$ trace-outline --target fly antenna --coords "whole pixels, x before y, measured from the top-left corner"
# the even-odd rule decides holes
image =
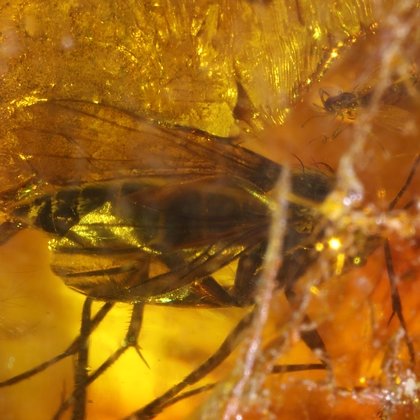
[[[305,173],[305,166],[303,162],[296,154],[292,153],[292,156],[300,163],[302,170],[303,173]]]

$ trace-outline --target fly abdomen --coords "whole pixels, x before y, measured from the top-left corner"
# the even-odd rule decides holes
[[[71,187],[59,190],[56,194],[44,195],[36,198],[28,204],[24,203],[15,207],[12,214],[14,218],[26,223],[31,226],[39,228],[48,233],[52,233],[61,236],[65,234],[73,226],[77,224],[84,215],[99,207],[113,195],[114,189],[105,188],[104,185],[98,185],[93,184],[80,187]]]
[[[166,223],[169,228],[166,232],[166,242],[173,244],[178,244],[187,243],[202,237],[208,237],[212,235],[219,235],[231,229],[235,217],[239,222],[240,218],[238,203],[234,200],[221,194],[205,194],[198,191],[191,191],[183,196],[175,197],[168,205],[166,212]]]
[[[45,195],[37,198],[29,204],[23,204],[16,207],[13,211],[13,216],[17,219],[23,221],[29,225],[39,228],[46,232],[61,235],[65,234],[69,228],[79,222],[79,215],[77,210],[80,193],[80,189],[77,188],[73,189],[66,189],[60,190],[56,195]]]
[[[260,199],[256,190],[254,196],[241,185],[222,178],[215,180],[201,181],[181,189],[166,200],[164,215],[166,229],[164,241],[174,247],[194,245],[218,240],[258,226],[263,230],[269,219],[269,210],[266,202]]]

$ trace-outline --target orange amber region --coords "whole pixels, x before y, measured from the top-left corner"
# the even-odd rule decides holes
[[[268,414],[284,419],[308,418],[313,419],[373,419],[388,415],[392,418],[415,418],[419,416],[415,392],[400,399],[395,397],[407,379],[408,354],[403,339],[396,339],[400,324],[392,313],[389,281],[381,246],[369,257],[367,265],[331,279],[320,286],[321,297],[313,299],[309,313],[317,324],[331,360],[336,383],[327,382],[322,371],[267,376],[261,407],[255,406],[244,418],[258,418]],[[242,314],[240,310],[204,310],[149,307],[146,311],[140,342],[142,353],[151,368],[146,366],[132,349],[89,389],[88,418],[93,419],[113,419],[121,417],[140,407],[181,379],[214,351]],[[28,231],[18,235],[0,249],[2,311],[0,325],[2,379],[18,374],[63,351],[78,333],[82,296],[70,290],[49,271],[46,239],[42,234]],[[284,127],[268,130],[253,148],[268,149],[271,158],[299,167],[295,155],[306,165],[336,171],[340,159],[352,144],[352,129],[347,129],[335,138],[330,138],[337,122],[333,116],[327,115],[302,125],[314,112],[312,102],[318,102],[318,91],[330,76],[339,85],[345,81],[346,89],[351,87],[344,69],[350,67],[344,59],[319,86],[315,86],[303,103],[295,107]],[[401,137],[380,127],[367,144],[363,164],[357,168],[365,189],[367,203],[373,202],[384,209],[404,183],[418,148],[418,134]],[[51,417],[73,386],[73,362],[69,359],[17,385],[0,390],[0,418],[42,419]],[[400,238],[397,231],[390,238],[394,266],[399,278],[398,285],[408,332],[416,351],[420,348],[419,321],[419,234],[417,229],[412,238]],[[91,341],[91,366],[96,366],[119,346],[130,318],[129,306],[120,304]],[[158,418],[183,418],[208,397],[204,394],[168,407]],[[284,363],[315,362],[317,357],[300,341],[279,361]],[[420,187],[420,178],[418,173],[400,205],[405,205]],[[227,363],[220,367],[210,382],[226,375],[231,368],[235,353]],[[410,211],[411,217],[418,217],[415,206]],[[418,120],[418,111],[411,109],[414,120]],[[286,302],[282,301],[286,311],[290,310]],[[417,363],[413,372],[419,375]]]
[[[420,312],[418,294],[420,286],[418,195],[420,188],[419,168],[394,212],[387,214],[387,207],[405,182],[419,152],[418,141],[419,114],[418,96],[402,99],[398,106],[407,112],[406,116],[415,129],[404,133],[379,123],[384,114],[375,117],[371,135],[367,137],[363,153],[353,161],[355,171],[364,188],[364,207],[374,209],[376,216],[386,214],[394,217],[385,236],[389,239],[408,336],[413,345],[416,359],[414,366],[410,358],[401,325],[392,309],[389,273],[386,268],[383,245],[378,246],[363,266],[322,282],[307,312],[316,324],[325,344],[334,374],[334,382],[320,378],[320,373],[304,372],[267,377],[264,402],[253,407],[244,418],[255,418],[268,413],[281,418],[339,419],[416,418],[420,416],[418,404],[418,376],[420,372],[418,363]],[[322,81],[310,91],[303,102],[295,107],[283,127],[267,131],[264,139],[270,150],[270,156],[277,155],[277,159],[294,167],[301,165],[308,167],[315,166],[326,172],[337,172],[341,158],[350,150],[354,140],[354,122],[349,123],[320,109],[319,89],[332,85],[342,87],[342,91],[351,91],[357,84],[357,67],[351,64],[370,49],[364,44],[357,45],[334,66]],[[296,363],[298,359],[309,362],[306,346],[296,345],[280,360]],[[252,146],[264,154],[263,146]],[[378,220],[378,233],[384,232]],[[344,129],[336,135],[337,125]],[[406,228],[395,228],[399,223]],[[398,214],[405,206],[407,211]],[[314,114],[319,116],[308,121]],[[392,114],[392,107],[387,115]]]

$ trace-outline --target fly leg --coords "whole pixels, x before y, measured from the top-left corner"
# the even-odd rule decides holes
[[[137,353],[146,366],[149,367],[148,363],[141,353],[140,347],[138,344],[138,340],[141,329],[144,310],[144,304],[140,303],[133,304],[132,313],[128,330],[123,341],[123,345],[116,351],[105,361],[89,376],[88,383],[91,383],[95,380],[110,367],[130,348],[134,348]]]
[[[214,384],[198,388],[184,394],[180,394],[186,387],[196,383],[210,373],[228,357],[240,342],[244,331],[250,326],[254,315],[254,310],[245,316],[240,321],[223,342],[219,348],[204,362],[189,374],[180,382],[172,387],[159,397],[140,409],[131,414],[127,419],[137,419],[141,420],[150,419],[154,417],[158,414],[166,407],[181,399],[212,388]]]
[[[54,416],[54,419],[59,419],[70,406],[73,406],[72,420],[84,420],[86,416],[86,401],[87,387],[116,362],[129,348],[133,347],[147,366],[149,366],[141,353],[138,343],[138,339],[141,329],[144,310],[144,303],[138,303],[133,304],[131,317],[129,327],[125,336],[122,346],[106,359],[92,374],[88,375],[88,351],[87,340],[89,336],[90,312],[85,314],[85,308],[87,302],[91,302],[91,298],[87,298],[84,307],[82,314],[81,331],[80,337],[85,337],[85,329],[88,334],[85,339],[80,342],[85,344],[80,346],[77,356],[75,371],[75,386],[72,393],[60,406]],[[142,265],[140,275],[141,280],[148,277],[149,263]]]
[[[171,405],[180,400],[207,390],[213,388],[215,384],[210,384],[182,393],[186,387],[193,385],[203,378],[221,364],[232,352],[237,347],[241,340],[244,332],[251,324],[255,313],[253,310],[242,318],[216,351],[205,361],[195,369],[181,381],[169,389],[163,394],[127,417],[131,419],[147,419],[152,418],[162,411],[166,407]],[[261,245],[241,255],[238,264],[238,268],[235,277],[235,282],[231,293],[227,292],[213,277],[207,276],[198,282],[201,291],[206,298],[206,301],[210,300],[214,306],[245,306],[252,303],[251,298],[253,294],[256,281],[263,259],[265,245]]]
[[[80,335],[74,340],[66,350],[49,360],[38,365],[31,369],[13,377],[0,382],[0,388],[13,385],[22,381],[28,379],[37,374],[42,372],[62,360],[77,353],[82,345],[83,346],[93,331],[102,321],[113,306],[113,303],[105,303],[90,322],[89,327],[89,332],[84,338]]]
[[[242,254],[239,258],[238,264],[235,276],[235,280],[232,288],[228,291],[218,283],[213,277],[209,276],[199,282],[202,288],[203,287],[207,294],[212,296],[213,300],[213,306],[232,306],[243,307],[251,305],[254,303],[255,290],[257,283],[259,273],[263,262],[266,245],[261,244],[252,249],[248,250]]]
[[[155,280],[155,284],[165,276],[165,283],[161,283],[168,289],[167,285],[174,288],[169,292],[176,295],[179,289],[182,296],[176,304],[183,306],[232,307],[230,306],[240,307],[245,306],[241,301],[236,294],[236,287],[227,287],[222,285],[211,275],[215,270],[215,266],[219,268],[229,264],[237,255],[233,258],[224,258],[221,252],[216,253],[216,256],[210,255],[203,252],[196,260],[192,261],[187,260],[178,254],[161,250],[161,259],[169,269],[168,273],[163,274],[160,278]],[[130,296],[135,298],[137,290],[132,289]],[[144,292],[145,288],[138,287],[138,292]],[[155,296],[159,294],[158,288],[154,292]],[[239,256],[239,260],[243,259],[243,254]],[[236,272],[235,279],[235,283],[238,276]],[[163,295],[169,291],[164,290]],[[149,283],[154,283],[152,279]]]
[[[288,301],[292,304],[296,301],[296,294],[294,290],[294,284],[305,272],[308,266],[315,262],[318,254],[310,248],[303,247],[302,248],[298,248],[284,257],[283,265],[278,276],[278,280],[281,287],[284,287],[285,295]],[[321,337],[316,329],[310,328],[312,329],[301,329],[300,336],[307,346],[317,354],[321,353],[321,363],[319,366],[324,368],[324,369],[328,367],[328,361],[326,347]],[[303,319],[303,325],[310,325],[311,321],[309,317],[305,315]]]
[[[235,281],[235,295],[238,301],[245,305],[252,303],[255,295],[255,289],[257,285],[258,274],[263,264],[266,246],[265,244],[262,244],[252,252],[242,256],[238,264],[237,275]],[[307,370],[322,370],[326,369],[327,365],[323,359],[321,363],[286,365],[274,365],[272,373],[280,373],[293,372]],[[305,343],[313,350],[322,351],[322,354],[326,354],[325,344],[319,334],[315,329],[305,331],[301,331],[301,336]],[[292,287],[287,286],[286,281],[285,293],[288,300],[292,302],[295,298],[295,294]],[[299,269],[293,273],[294,278],[303,274],[300,269],[308,267],[306,264],[301,264]],[[305,324],[310,324],[309,317],[305,316],[304,321]],[[292,262],[286,256],[284,264],[289,264]],[[304,257],[308,258],[307,250]],[[288,275],[293,274],[289,271]],[[286,273],[283,270],[283,275]],[[291,264],[295,267],[297,265]]]
[[[93,302],[91,298],[87,298],[84,303],[82,311],[81,327],[80,330],[81,344],[76,355],[76,361],[74,373],[74,384],[72,420],[82,420],[85,418],[86,410],[87,386],[88,374],[88,361],[89,351],[88,338],[90,334],[91,310]]]
[[[300,330],[300,336],[307,346],[320,358],[320,362],[319,367],[320,369],[324,368],[324,369],[328,368],[328,360],[326,348],[321,336],[315,328],[311,328],[307,329],[302,327]],[[291,304],[296,300],[296,296],[294,290],[291,288],[286,288],[285,293],[286,297]],[[311,325],[311,321],[309,317],[305,315],[302,321],[302,325]]]
[[[87,298],[84,306],[81,328],[80,343],[84,343],[79,346],[75,370],[75,386],[72,393],[60,406],[53,418],[60,419],[66,410],[73,406],[72,420],[83,420],[86,416],[85,410],[86,404],[87,387],[103,373],[123,355],[129,348],[134,347],[145,364],[148,365],[141,353],[137,343],[142,324],[144,304],[137,303],[133,305],[131,320],[122,346],[109,357],[90,375],[88,375],[88,348],[87,341],[91,332],[89,332],[89,320],[85,311],[85,307],[90,298]]]
[[[388,239],[386,239],[384,245],[385,261],[389,278],[391,291],[391,300],[393,312],[390,321],[395,313],[404,332],[404,337],[409,354],[412,366],[415,366],[415,352],[413,343],[408,333],[405,319],[403,313],[401,299],[398,291],[397,282],[397,278],[392,261],[392,257],[390,245]],[[420,161],[420,155],[417,155],[404,184],[390,203],[388,207],[389,210],[393,210],[410,185],[413,179]]]
[[[230,333],[217,350],[204,362],[182,380],[150,403],[131,414],[127,419],[149,419],[154,417],[166,408],[180,400],[213,388],[217,384],[208,384],[182,393],[185,388],[196,383],[220,365],[232,352],[239,344],[245,331],[252,323],[255,313],[255,309],[246,315],[242,319]],[[230,304],[236,306],[246,306],[252,304],[255,294],[255,290],[266,247],[264,243],[242,254],[239,260]],[[206,293],[211,293],[213,302],[219,299],[220,306],[228,301],[226,297],[227,292],[219,293],[221,286],[211,277],[206,277],[203,281]],[[314,364],[279,366],[273,366],[273,373],[282,373],[296,371],[325,369],[325,364]]]
[[[338,127],[336,127],[330,137],[332,141],[338,138],[343,131],[349,127],[342,122],[341,123]]]
[[[413,368],[415,364],[415,352],[413,343],[408,333],[406,322],[403,313],[401,300],[397,285],[397,278],[392,261],[391,248],[388,240],[386,240],[384,246],[385,260],[390,284],[391,292],[391,300],[393,313],[390,319],[390,322],[395,313],[404,332],[404,338],[409,353],[410,361]]]
[[[266,248],[266,243],[264,242],[255,248],[242,255],[238,262],[238,264],[233,291],[234,296],[241,306],[251,305],[254,301],[257,284],[259,277],[259,273],[263,264]]]

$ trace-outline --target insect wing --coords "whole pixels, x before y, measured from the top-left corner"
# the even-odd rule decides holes
[[[146,282],[141,279],[142,268],[151,260],[151,266],[156,265],[162,268],[162,260],[157,256],[150,256],[135,248],[122,254],[109,248],[107,253],[102,248],[99,253],[86,254],[86,249],[76,247],[70,248],[67,237],[52,242],[50,247],[53,251],[51,265],[53,272],[61,277],[67,285],[83,293],[103,300],[117,301],[175,304],[180,305],[184,304],[191,305],[191,299],[186,296],[187,291],[186,286],[190,286],[194,282],[199,282],[216,271],[238,258],[241,254],[256,244],[252,242],[248,245],[239,245],[244,238],[232,238],[232,243],[218,242],[206,248],[167,252],[163,256],[165,260],[171,262],[169,269],[165,264],[165,271],[149,278]]]
[[[193,282],[198,282],[239,257],[242,253],[254,247],[261,239],[257,231],[243,232],[223,241],[219,241],[206,247],[157,252],[159,251],[146,248],[140,241],[133,227],[112,225],[108,222],[92,228],[82,220],[63,237],[50,241],[52,256],[51,269],[64,280],[67,285],[83,293],[99,299],[130,302],[138,301],[159,303],[164,300],[163,295],[172,293],[171,303],[181,304],[186,298],[186,290],[177,290],[188,286]],[[161,268],[164,261],[166,269],[161,273],[152,276],[145,281],[138,276],[143,272],[142,267],[150,261]],[[94,217],[90,214],[86,217],[90,222],[104,215],[102,208]],[[120,230],[117,236],[114,231],[115,227]],[[88,242],[90,247],[85,247]]]
[[[48,101],[38,103],[28,107],[18,109],[15,114],[16,154],[23,154],[38,179],[57,186],[131,177],[143,177],[158,176],[191,178],[219,174],[231,174],[248,180],[264,191],[272,188],[280,171],[279,165],[236,145],[230,144],[224,139],[210,136],[199,131],[177,127],[167,127],[144,120],[115,108],[82,101]]]
[[[411,133],[409,132],[415,130],[413,123],[413,115],[409,111],[390,105],[382,105],[373,119],[373,123],[377,126],[393,133],[400,134]]]

